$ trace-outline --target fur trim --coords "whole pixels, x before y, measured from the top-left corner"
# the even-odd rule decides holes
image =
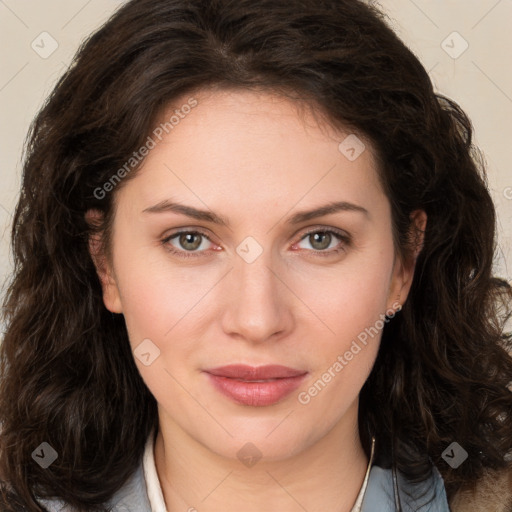
[[[486,470],[483,476],[477,485],[475,494],[467,490],[456,493],[449,503],[451,512],[512,512],[512,468],[499,471]]]

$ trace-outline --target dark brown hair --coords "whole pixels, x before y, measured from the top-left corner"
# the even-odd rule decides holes
[[[472,486],[486,469],[505,468],[512,445],[512,394],[507,386],[512,380],[511,336],[503,332],[512,301],[511,286],[491,274],[495,242],[495,210],[486,185],[484,161],[472,143],[472,125],[456,102],[435,92],[425,68],[387,25],[384,15],[374,7],[355,0],[131,0],[83,45],[33,122],[26,143],[21,193],[14,216],[12,231],[14,271],[4,303],[5,334],[0,353],[0,473],[4,481],[2,510],[41,510],[34,497],[58,497],[81,510],[97,511],[123,484],[139,464],[148,435],[158,422],[156,403],[139,374],[131,352],[123,316],[108,313],[87,242],[94,228],[85,223],[84,213],[92,207],[104,212],[104,223],[96,227],[108,249],[115,191],[136,174],[136,168],[112,192],[100,198],[97,192],[147,139],[163,109],[179,97],[212,87],[268,90],[314,105],[335,126],[347,128],[370,141],[378,158],[380,176],[391,205],[396,249],[402,257],[411,250],[407,235],[412,211],[423,208],[428,216],[423,249],[419,257],[411,291],[402,311],[385,326],[377,360],[360,396],[359,428],[364,449],[369,456],[371,434],[376,436],[377,463],[385,468],[394,465],[413,481],[426,480],[435,464],[443,475],[449,499],[459,488]],[[45,440],[60,454],[46,471],[33,462],[31,452]],[[453,440],[462,445],[470,457],[454,471],[440,457]]]

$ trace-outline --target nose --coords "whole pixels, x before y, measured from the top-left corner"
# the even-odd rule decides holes
[[[223,284],[224,288],[221,293],[226,297],[222,320],[224,332],[231,336],[253,343],[259,343],[269,340],[275,341],[290,332],[293,326],[293,316],[292,309],[294,297],[287,285],[283,266],[276,260],[272,261],[271,251],[265,249],[256,259],[250,263],[237,255],[235,259],[234,267]]]

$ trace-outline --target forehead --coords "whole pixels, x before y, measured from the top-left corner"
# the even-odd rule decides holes
[[[230,90],[199,92],[193,96],[197,104],[193,109],[180,109],[180,99],[161,113],[156,126],[164,126],[174,116],[174,123],[163,135],[160,140],[155,137],[156,145],[149,153],[137,175],[121,193],[130,197],[130,202],[148,206],[166,198],[178,196],[198,204],[203,198],[210,203],[232,207],[239,206],[241,210],[250,211],[262,205],[277,205],[285,201],[288,208],[297,202],[346,199],[368,203],[383,195],[379,182],[372,147],[365,141],[346,130],[336,129],[322,120],[322,116],[305,105],[271,93],[249,91]],[[347,158],[346,141],[360,154],[354,159]],[[190,95],[182,98],[185,105]]]

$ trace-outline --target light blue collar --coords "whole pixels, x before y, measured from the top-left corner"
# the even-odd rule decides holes
[[[433,474],[431,479],[415,485],[408,482],[399,470],[396,474],[396,493],[392,469],[384,469],[374,464],[371,470],[367,489],[363,501],[362,512],[397,512],[397,501],[403,512],[450,512],[443,479],[436,467],[433,468]]]
[[[397,486],[402,512],[450,512],[448,504],[443,480],[438,470],[434,467],[432,478],[424,483],[414,485],[407,482],[401,473],[397,471]],[[397,512],[395,505],[395,496],[392,470],[373,465],[370,472],[368,483],[363,500],[361,512]],[[117,493],[112,502],[114,512],[152,512],[146,490],[142,465],[141,464],[129,482]],[[414,493],[412,499],[408,494]]]

